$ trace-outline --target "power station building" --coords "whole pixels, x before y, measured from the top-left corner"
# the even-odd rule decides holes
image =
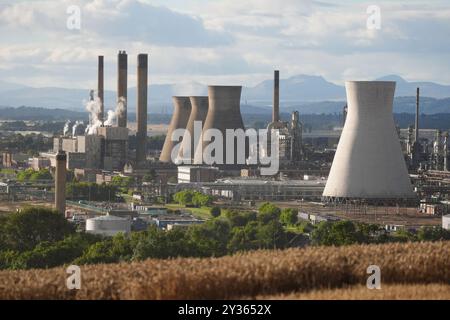
[[[415,203],[417,198],[413,190],[400,144],[392,113],[395,88],[395,82],[383,81],[349,81],[345,82],[348,106],[348,113],[323,195],[324,202],[333,202],[360,201],[379,204]]]
[[[79,131],[83,128],[77,121],[73,126],[71,136],[69,130],[65,130],[65,135],[54,138],[53,154],[44,154],[53,160],[58,150],[66,153],[68,169],[82,168],[91,169],[101,169],[111,171],[122,171],[125,165],[129,162],[128,151],[129,131],[127,127],[127,83],[128,57],[125,51],[119,51],[118,58],[117,103],[117,109],[113,112],[116,116],[116,124],[110,123],[105,124],[104,97],[104,56],[98,56],[98,90],[97,95],[98,113],[90,115],[90,122],[84,133]],[[148,54],[139,54],[137,58],[137,106],[136,110],[137,122],[137,146],[135,163],[138,167],[145,165],[146,157],[147,115]],[[91,92],[91,102],[95,99]],[[88,130],[94,128],[96,130]]]

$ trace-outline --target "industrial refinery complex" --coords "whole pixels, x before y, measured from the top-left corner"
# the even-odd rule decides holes
[[[91,90],[86,106],[89,116],[88,124],[68,121],[61,135],[53,137],[53,149],[29,160],[28,165],[37,170],[48,167],[54,172],[55,188],[53,193],[46,188],[42,198],[54,197],[56,210],[69,217],[76,216],[78,211],[90,214],[91,219],[86,225],[90,232],[98,225],[108,224],[126,226],[117,230],[130,232],[132,223],[142,223],[142,213],[156,205],[157,198],[167,202],[174,193],[184,190],[193,190],[213,196],[229,206],[253,207],[259,201],[272,201],[299,208],[303,217],[314,214],[321,219],[351,218],[350,212],[361,214],[380,210],[395,216],[402,212],[399,207],[413,213],[412,222],[402,219],[404,225],[421,226],[415,219],[421,215],[444,216],[449,213],[450,174],[449,169],[448,132],[420,129],[419,118],[420,96],[417,87],[416,116],[415,126],[397,128],[393,116],[393,105],[396,83],[389,81],[349,81],[345,83],[347,102],[342,111],[343,126],[324,132],[312,132],[305,129],[298,111],[292,112],[288,121],[280,120],[280,71],[274,70],[272,119],[255,140],[251,140],[241,114],[242,86],[208,86],[208,96],[174,96],[172,116],[162,148],[157,157],[150,156],[147,147],[148,121],[148,54],[137,55],[137,83],[136,130],[133,134],[128,127],[127,113],[130,107],[127,100],[128,54],[120,50],[117,57],[117,96],[115,109],[105,112],[104,97],[104,56],[98,56],[98,85],[96,90]],[[110,204],[66,202],[66,171],[72,172],[77,180],[100,184],[110,184],[116,176],[133,178],[133,202],[112,210]],[[36,188],[4,183],[2,199],[18,199],[37,192]],[[231,147],[223,141],[218,145],[217,137],[212,138],[210,132],[220,134],[224,140],[231,129],[233,134]],[[11,153],[3,152],[1,165],[6,168],[15,166]],[[263,173],[273,163],[263,162],[264,156],[276,162],[276,173],[269,175]],[[172,224],[198,223],[202,222],[189,214],[188,218]],[[205,161],[204,150],[214,150],[211,154],[212,162]],[[150,172],[153,176],[150,182],[144,179]],[[135,139],[135,148],[130,148],[131,138]],[[143,212],[136,210],[136,206],[148,208]],[[241,140],[237,132],[242,132],[246,135]]]

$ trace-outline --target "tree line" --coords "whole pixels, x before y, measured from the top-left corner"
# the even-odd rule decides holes
[[[349,221],[322,222],[315,226],[305,221],[298,221],[296,209],[281,209],[270,203],[265,203],[256,211],[221,210],[218,216],[207,221],[203,224],[186,227],[178,227],[168,231],[160,229],[152,224],[147,230],[125,234],[118,234],[113,237],[101,237],[82,232],[77,233],[74,226],[61,215],[51,210],[32,207],[0,217],[0,269],[15,269],[48,268],[66,264],[90,264],[138,261],[150,258],[197,257],[216,257],[244,251],[264,249],[282,249],[307,245],[328,246],[337,246],[361,243],[372,243],[450,240],[450,232],[439,227],[425,227],[416,232],[402,231],[392,234],[385,233],[380,226]]]

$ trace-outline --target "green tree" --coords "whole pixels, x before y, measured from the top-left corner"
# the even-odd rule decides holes
[[[423,227],[419,229],[417,236],[418,241],[439,241],[450,240],[450,231],[446,230],[441,227],[427,226],[428,227]]]
[[[364,242],[365,240],[363,236],[360,231],[358,231],[354,223],[347,220],[332,222],[321,222],[317,227],[312,233],[312,239],[314,244],[321,245],[333,245],[338,246],[347,245]]]
[[[135,247],[133,258],[133,260],[141,260],[149,258],[163,258],[180,257],[199,256],[195,249],[196,244],[189,240],[188,231],[183,228],[175,228],[169,231],[164,231],[152,225],[143,235],[138,242]]]
[[[235,210],[226,210],[225,212],[225,216],[228,220],[230,223],[232,227],[242,227],[246,225],[250,222],[256,220],[256,213],[254,212],[243,212]]]
[[[16,178],[17,176],[17,180],[23,182],[29,180],[32,175],[34,172],[34,170],[30,168],[22,171],[20,171],[18,172]]]
[[[191,242],[195,244],[195,255],[200,257],[217,256],[222,256],[227,254],[227,244],[230,238],[230,233],[231,229],[228,221],[219,219],[206,221],[204,224],[192,226],[188,229],[188,235]]]
[[[108,185],[104,183],[100,185],[95,183],[83,182],[72,182],[67,184],[66,189],[66,194],[67,198],[74,200],[80,200],[103,201],[113,201],[117,200],[118,187],[114,185],[110,184]]]
[[[135,180],[134,177],[122,176],[113,176],[111,181],[111,185],[115,186],[121,190],[121,192],[126,193],[127,193],[130,188],[135,184]]]
[[[279,221],[273,220],[267,223],[259,225],[256,234],[256,239],[258,243],[260,249],[278,249],[283,248],[287,245],[287,241],[286,234],[282,225]]]
[[[220,216],[221,214],[221,208],[216,206],[210,209],[210,213],[212,217],[216,218]]]
[[[52,242],[60,241],[66,236],[75,233],[75,229],[73,225],[68,222],[65,217],[55,211],[44,208],[34,207],[30,207],[15,213],[8,215],[6,219],[1,220],[0,230],[1,238],[0,249],[7,249],[21,251],[31,250],[41,242],[45,241]]]
[[[412,242],[417,241],[417,236],[408,230],[400,229],[393,233],[392,237],[393,241],[398,242]]]
[[[8,268],[13,269],[49,268],[69,263],[83,254],[84,251],[92,244],[100,241],[99,237],[93,235],[81,233],[81,234],[70,235],[61,241],[55,242],[54,243],[45,241],[38,244],[33,250],[25,251],[14,257],[14,259],[10,259]]]
[[[146,182],[152,182],[156,177],[156,171],[153,169],[150,170],[150,171],[143,176],[143,181]]]
[[[199,192],[194,192],[192,198],[192,203],[193,205],[198,207],[207,206],[211,205],[213,201],[213,197],[209,195],[204,194]]]
[[[280,208],[276,207],[274,204],[267,202],[260,206],[258,210],[259,213],[257,218],[260,221],[264,224],[268,223],[275,220],[279,220],[281,212]]]
[[[34,171],[29,178],[30,181],[47,180],[52,180],[53,178],[49,170],[47,169],[41,169],[38,171]]]
[[[176,203],[183,205],[192,205],[192,200],[194,195],[194,191],[190,190],[183,190],[174,194],[173,198]]]
[[[297,223],[298,219],[298,211],[294,209],[284,209],[281,211],[280,218],[280,222],[285,225],[293,225]]]

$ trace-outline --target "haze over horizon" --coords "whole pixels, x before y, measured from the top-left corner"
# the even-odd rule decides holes
[[[274,69],[280,69],[284,79],[300,74],[322,76],[328,81],[341,86],[344,80],[370,80],[391,74],[398,75],[409,81],[429,81],[450,85],[450,74],[441,71],[450,67],[448,58],[450,25],[450,4],[440,0],[430,4],[423,0],[391,2],[387,1],[363,2],[346,0],[337,4],[330,1],[294,0],[275,1],[271,0],[251,0],[244,3],[238,0],[107,0],[19,1],[5,0],[0,5],[0,33],[2,40],[0,51],[0,81],[35,87],[55,87],[76,89],[95,88],[97,55],[105,55],[105,88],[112,91],[116,86],[116,63],[118,50],[126,50],[129,55],[129,87],[135,87],[136,55],[141,52],[149,52],[149,84],[181,84],[196,82],[207,84],[233,84],[251,87],[269,78]],[[377,4],[381,11],[381,30],[367,30],[367,6]],[[77,4],[81,10],[81,30],[67,29],[67,7]]]

